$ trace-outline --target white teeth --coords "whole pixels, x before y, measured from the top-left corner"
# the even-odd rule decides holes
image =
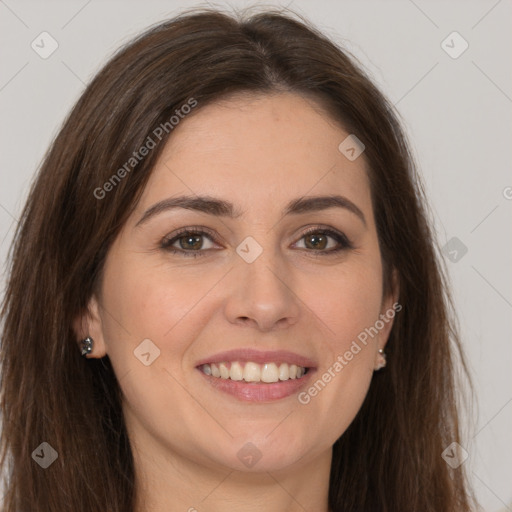
[[[220,373],[219,369],[217,365],[212,363],[211,366],[211,370],[213,378],[214,377],[220,377]]]
[[[287,380],[300,378],[306,374],[306,368],[294,364],[282,363],[278,365],[272,362],[263,364],[251,362],[242,363],[235,361],[231,363],[227,362],[203,364],[200,369],[207,375],[226,380],[229,379],[236,381],[273,383]]]
[[[247,362],[244,367],[243,378],[246,382],[256,382],[261,381],[261,371],[259,365],[251,362]]]
[[[242,366],[237,362],[233,362],[235,363],[231,363],[230,371],[229,375],[230,379],[235,381],[239,381],[243,380],[243,370]]]
[[[261,381],[269,383],[272,382],[279,382],[279,372],[276,363],[267,363],[266,365],[265,363],[261,372]]]
[[[288,380],[290,376],[289,375],[289,365],[285,363],[282,363],[279,367],[279,379],[285,381],[283,380]]]
[[[224,379],[228,379],[229,377],[229,370],[226,364],[224,363],[220,363],[219,365],[220,377]]]

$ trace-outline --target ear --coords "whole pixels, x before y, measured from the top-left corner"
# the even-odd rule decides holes
[[[384,350],[388,340],[394,321],[395,315],[402,309],[402,305],[399,302],[399,279],[397,270],[393,268],[391,275],[390,289],[387,295],[383,297],[379,319],[384,325],[379,331],[377,342],[375,358],[375,368],[378,369],[383,364],[385,364],[385,357],[377,351],[380,350]]]
[[[81,348],[81,341],[87,337],[91,337],[93,340],[93,344],[92,351],[85,357],[92,358],[102,358],[107,354],[100,311],[100,306],[98,300],[94,294],[88,303],[87,310],[82,314],[75,318],[73,322],[73,328],[76,334],[79,351]]]

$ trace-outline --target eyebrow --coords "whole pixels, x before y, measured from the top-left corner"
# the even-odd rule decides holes
[[[192,210],[215,216],[237,219],[245,213],[237,208],[228,201],[209,196],[180,196],[165,199],[153,205],[145,212],[137,223],[136,227],[141,225],[162,212],[178,208]],[[356,215],[363,223],[366,227],[366,220],[364,214],[354,203],[344,196],[338,195],[328,195],[324,196],[310,196],[298,198],[289,202],[283,211],[283,216],[290,215],[297,215],[305,213],[319,212],[331,208],[342,208]]]

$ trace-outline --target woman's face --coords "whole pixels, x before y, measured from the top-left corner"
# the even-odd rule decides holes
[[[95,340],[94,358],[109,355],[124,396],[123,408],[130,437],[139,456],[191,461],[208,466],[250,471],[273,471],[330,457],[330,448],[353,420],[364,399],[392,324],[389,313],[395,299],[383,297],[382,268],[364,155],[354,158],[360,148],[312,101],[290,93],[265,96],[239,96],[201,108],[180,122],[173,132],[135,210],[107,254],[100,296],[92,299],[89,333]]]

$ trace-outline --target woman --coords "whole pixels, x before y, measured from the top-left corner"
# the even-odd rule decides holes
[[[4,511],[214,511],[218,510],[313,511],[469,511],[473,504],[462,465],[446,464],[445,449],[457,458],[459,431],[453,363],[462,355],[420,185],[406,142],[392,107],[349,56],[302,20],[272,12],[237,18],[212,10],[188,13],[155,26],[117,53],[86,89],[55,140],[33,185],[14,241],[11,272],[4,303],[2,349],[3,466],[7,474]]]

